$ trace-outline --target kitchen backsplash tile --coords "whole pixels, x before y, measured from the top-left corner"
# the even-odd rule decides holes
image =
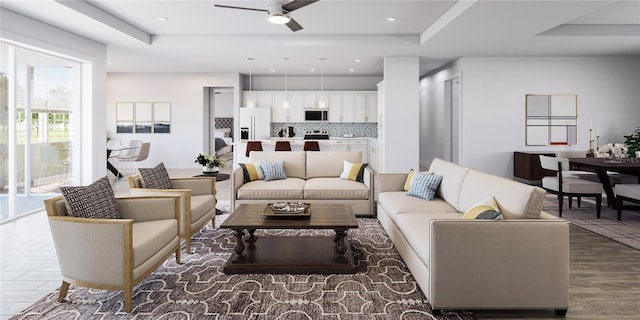
[[[278,132],[283,128],[287,128],[293,125],[296,137],[303,137],[306,131],[318,130],[323,131],[328,131],[330,137],[339,137],[351,134],[355,137],[377,137],[377,123],[341,123],[319,122],[284,123],[272,122],[271,125],[271,137],[278,137]]]

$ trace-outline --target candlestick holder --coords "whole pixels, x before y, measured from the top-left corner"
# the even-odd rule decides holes
[[[593,144],[594,140],[593,139],[593,131],[591,127],[589,130],[589,149],[587,153],[587,157],[594,157],[594,153]]]

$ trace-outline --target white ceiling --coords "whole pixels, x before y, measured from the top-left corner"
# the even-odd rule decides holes
[[[305,29],[294,33],[285,26],[267,23],[267,13],[218,8],[213,4],[221,4],[266,9],[267,1],[229,1],[203,0],[189,1],[115,0],[63,1],[45,0],[41,1],[1,0],[0,6],[10,9],[107,45],[108,72],[235,72],[261,74],[283,74],[286,67],[290,75],[312,75],[310,68],[323,69],[326,75],[383,75],[383,56],[420,56],[421,75],[461,56],[640,56],[640,1],[527,1],[515,0],[443,1],[321,0],[295,11],[292,15]],[[398,18],[394,23],[386,20],[391,16]],[[158,17],[167,17],[168,21],[160,21]]]

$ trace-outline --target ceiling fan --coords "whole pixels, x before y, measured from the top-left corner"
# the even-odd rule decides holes
[[[284,4],[285,0],[270,0],[268,3],[268,9],[262,9],[242,7],[214,4],[215,7],[234,9],[249,10],[256,11],[267,12],[269,16],[268,20],[272,23],[277,24],[285,24],[291,31],[295,32],[304,28],[290,16],[290,13],[296,10],[320,0],[294,0]]]

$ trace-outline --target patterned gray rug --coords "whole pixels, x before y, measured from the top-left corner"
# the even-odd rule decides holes
[[[231,255],[235,241],[230,230],[213,229],[209,226],[196,235],[192,245],[196,253],[182,256],[183,265],[178,265],[172,257],[162,266],[134,289],[133,313],[129,314],[123,312],[123,292],[90,289],[71,286],[65,302],[56,303],[57,291],[50,294],[11,319],[248,319],[280,319],[284,320],[305,319],[355,320],[360,319],[434,319],[429,304],[381,226],[376,219],[360,218],[359,229],[350,230],[351,245],[358,263],[358,273],[351,275],[322,275],[318,274],[284,275],[267,274],[227,275],[222,272],[222,268]],[[327,235],[328,231],[316,230],[293,231],[273,230],[280,235]],[[473,319],[471,312],[446,312],[437,319]],[[216,217],[217,225],[227,217],[227,213]]]

